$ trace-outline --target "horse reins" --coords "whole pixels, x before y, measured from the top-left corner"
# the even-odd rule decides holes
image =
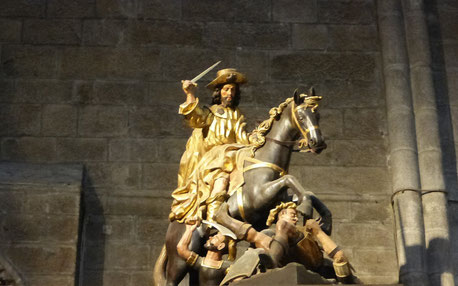
[[[308,104],[304,107],[296,107],[294,100],[291,106],[291,110],[293,121],[301,133],[303,138],[298,141],[282,141],[268,137],[266,137],[266,140],[269,140],[284,146],[289,147],[299,142],[299,148],[303,148],[304,146],[308,146],[308,139],[307,135],[313,130],[319,129],[319,126],[313,126],[312,128],[304,130],[299,123],[295,114],[298,109],[303,108],[307,108],[312,104]],[[248,158],[243,159],[253,164],[243,168],[243,172],[258,168],[269,168],[279,172],[280,177],[285,175],[288,173],[284,169],[277,165],[272,163],[266,162],[253,158],[248,157]],[[306,152],[310,150],[310,148],[305,150],[300,150],[300,152]],[[312,107],[312,112],[318,106],[316,105]]]
[[[303,138],[297,141],[284,141],[278,140],[270,137],[266,137],[265,136],[266,140],[271,141],[283,146],[288,147],[297,144],[295,143],[299,143],[299,149],[303,148],[304,146],[308,146],[308,135],[311,131],[315,130],[319,130],[319,126],[313,126],[312,128],[308,128],[304,130],[297,119],[296,112],[299,109],[306,108],[310,106],[312,104],[308,104],[304,107],[302,107],[296,106],[295,102],[293,100],[291,107],[291,114],[293,121],[297,128],[300,132]],[[307,149],[297,150],[293,150],[291,151],[298,152],[308,152],[312,149],[309,148]],[[314,105],[311,110],[314,111],[316,107]]]
[[[296,141],[283,141],[279,140],[269,137],[266,136],[265,138],[267,141],[271,141],[288,148],[291,146],[295,145],[298,142]]]

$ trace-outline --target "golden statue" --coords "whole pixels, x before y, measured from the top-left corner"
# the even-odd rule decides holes
[[[179,108],[179,114],[183,115],[187,125],[194,129],[186,145],[186,149],[181,159],[178,176],[178,186],[171,195],[174,199],[169,217],[171,221],[176,220],[181,223],[187,220],[199,220],[203,219],[212,220],[216,209],[226,200],[230,174],[233,170],[236,158],[232,155],[230,151],[238,150],[250,144],[250,140],[245,128],[244,117],[237,107],[240,100],[240,85],[247,82],[246,77],[234,69],[229,69],[218,70],[216,78],[206,86],[213,90],[212,107],[200,107],[199,100],[195,95],[196,84],[190,80],[182,81],[182,88],[186,95],[186,101]],[[229,144],[222,148],[218,148],[211,154],[207,154],[216,146],[220,146],[224,144]],[[202,168],[206,171],[201,172]]]

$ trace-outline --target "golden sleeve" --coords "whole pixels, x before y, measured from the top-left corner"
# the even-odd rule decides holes
[[[202,128],[209,125],[211,121],[211,113],[208,108],[201,108],[198,103],[199,103],[199,99],[197,97],[195,102],[189,103],[184,103],[179,106],[179,112],[177,113],[184,115],[185,120],[188,125],[193,128]]]
[[[236,136],[236,142],[240,144],[249,145],[250,143],[249,138],[249,134],[246,132],[245,127],[246,125],[245,118],[242,114],[239,119],[237,121],[235,125],[234,129]]]

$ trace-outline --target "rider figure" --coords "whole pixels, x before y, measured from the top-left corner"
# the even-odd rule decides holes
[[[230,162],[224,163],[222,167],[207,173],[204,178],[198,179],[196,170],[198,166],[204,164],[200,159],[215,146],[237,143],[244,147],[250,143],[245,127],[244,117],[237,107],[240,100],[240,85],[246,83],[246,77],[234,69],[224,69],[217,72],[217,77],[207,87],[213,90],[212,107],[200,107],[199,100],[195,95],[196,84],[188,80],[182,81],[182,87],[186,95],[186,101],[179,108],[179,113],[183,115],[187,124],[194,129],[186,145],[186,150],[182,156],[178,176],[178,186],[172,194],[174,199],[169,217],[171,221],[176,220],[181,223],[189,219],[195,220],[205,218],[211,221],[217,208],[226,200],[230,174],[233,166]],[[206,188],[200,188],[201,181],[205,181]]]

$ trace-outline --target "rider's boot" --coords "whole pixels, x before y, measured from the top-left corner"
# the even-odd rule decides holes
[[[227,203],[223,203],[219,208],[214,217],[215,217],[216,222],[217,222],[233,231],[237,237],[237,239],[242,240],[246,238],[249,230],[250,229],[252,228],[252,225],[235,219],[229,216],[228,211],[228,207]]]

